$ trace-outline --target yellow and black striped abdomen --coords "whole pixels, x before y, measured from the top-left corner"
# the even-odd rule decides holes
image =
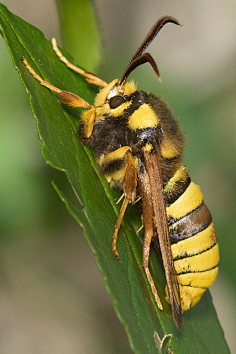
[[[218,273],[219,251],[217,240],[217,236],[213,225],[211,215],[203,200],[203,196],[199,187],[190,180],[188,173],[185,167],[181,166],[167,184],[165,188],[166,195],[167,213],[169,219],[172,254],[179,284],[182,309],[183,313],[198,302],[205,291],[214,281]],[[182,185],[182,194],[178,193]]]

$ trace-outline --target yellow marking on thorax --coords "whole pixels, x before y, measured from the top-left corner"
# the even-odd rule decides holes
[[[195,235],[171,245],[171,246],[172,253],[174,261],[177,257],[183,257],[186,253],[190,256],[200,253],[214,245],[217,241],[217,238],[213,224],[212,222],[207,228],[199,232]]]
[[[124,146],[112,152],[107,155],[102,154],[100,158],[99,158],[98,162],[100,166],[103,164],[109,163],[109,162],[122,159],[124,158],[128,150],[132,151],[130,150],[132,149],[128,146]]]
[[[156,127],[158,123],[158,118],[153,109],[147,104],[144,104],[141,106],[129,117],[128,124],[131,130],[144,129],[149,127],[152,128]]]
[[[201,204],[203,200],[203,196],[200,190],[199,186],[198,186],[192,182],[190,184],[184,193],[172,204],[168,207],[166,208],[167,212],[167,215],[170,216],[170,215],[174,218],[179,219],[184,216],[186,215],[195,209]]]

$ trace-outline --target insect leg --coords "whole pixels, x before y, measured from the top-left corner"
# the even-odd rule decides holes
[[[59,99],[64,103],[74,107],[80,107],[90,109],[93,107],[87,102],[80,97],[70,92],[66,91],[64,91],[52,85],[46,81],[41,78],[28,63],[28,62],[25,57],[20,58],[24,64],[33,77],[39,81],[41,85],[59,94]]]
[[[118,259],[119,255],[117,251],[117,243],[118,233],[127,207],[129,203],[134,202],[136,195],[137,178],[136,173],[135,162],[132,154],[130,150],[127,151],[127,156],[126,169],[124,178],[123,182],[124,200],[120,210],[120,213],[115,226],[115,230],[113,236],[112,248],[116,259]]]
[[[138,174],[138,181],[139,189],[142,200],[142,204],[143,224],[145,232],[143,246],[143,265],[147,278],[152,290],[154,297],[159,309],[164,310],[162,305],[159,297],[152,277],[148,266],[149,264],[149,260],[150,246],[153,236],[153,216],[154,214],[151,194],[151,190],[148,176],[146,172]]]
[[[107,84],[106,82],[95,75],[91,73],[87,72],[80,68],[74,65],[67,60],[63,55],[59,49],[55,38],[51,38],[53,39],[51,40],[53,48],[55,52],[61,61],[65,63],[67,67],[80,74],[86,77],[88,82],[92,84],[105,87]]]

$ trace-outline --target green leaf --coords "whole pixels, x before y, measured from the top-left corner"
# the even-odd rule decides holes
[[[64,0],[56,0],[57,5],[59,12],[60,25],[62,29],[61,34],[63,42],[63,46],[75,59],[79,58],[81,67],[85,66],[87,71],[94,72],[101,58],[101,40],[98,31],[98,25],[95,13],[95,8],[92,1]],[[77,20],[73,22],[73,18]]]
[[[0,20],[1,32],[11,55],[14,67],[18,69],[21,78],[30,96],[30,103],[37,122],[40,139],[42,140],[42,152],[47,163],[65,172],[79,202],[77,206],[73,204],[65,194],[55,187],[58,193],[72,214],[84,229],[85,236],[94,253],[99,268],[104,276],[106,288],[113,299],[116,312],[120,320],[124,325],[132,348],[135,353],[158,353],[153,336],[155,330],[161,339],[168,334],[172,334],[171,349],[175,354],[180,353],[230,353],[226,343],[208,291],[197,306],[183,315],[183,325],[180,331],[175,328],[171,314],[170,306],[165,300],[165,280],[162,266],[155,252],[151,250],[150,268],[164,307],[164,312],[159,312],[154,300],[142,266],[142,231],[137,236],[136,231],[141,225],[140,217],[135,207],[130,207],[125,216],[123,226],[119,233],[118,248],[121,261],[115,261],[111,246],[113,232],[119,209],[115,203],[118,194],[112,192],[106,181],[100,174],[92,152],[88,149],[83,147],[76,134],[76,128],[80,111],[62,105],[56,95],[40,85],[38,81],[33,78],[20,60],[22,56],[26,57],[29,63],[45,80],[62,89],[74,92],[92,104],[97,89],[86,83],[84,78],[68,69],[58,58],[52,49],[51,44],[40,31],[22,20],[8,11],[5,6],[0,5]]]

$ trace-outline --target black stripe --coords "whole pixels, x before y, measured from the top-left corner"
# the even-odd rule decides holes
[[[212,270],[218,267],[219,263],[216,263],[218,264],[213,267],[208,269],[207,269],[199,271],[194,271],[196,272],[192,271],[188,271],[180,273],[177,274],[177,277],[181,275],[187,274],[191,274],[202,273]],[[185,286],[184,284],[183,286]]]
[[[124,166],[125,168],[125,159],[115,159],[110,161],[102,163],[102,165],[100,165],[100,167],[102,174],[109,175],[110,175],[123,168]]]
[[[205,249],[198,253],[192,254],[188,254],[187,252],[182,256],[178,257],[178,256],[175,258],[173,258],[174,262],[180,260],[187,258],[190,258],[204,253],[211,249],[217,244],[217,239],[216,242],[209,247],[210,248]]]
[[[186,239],[195,235],[207,228],[212,222],[212,217],[210,211],[203,201],[199,206],[183,217],[178,220],[169,218],[169,225],[171,225],[170,234],[171,244],[174,244],[182,240]]]
[[[194,286],[190,284],[189,285],[187,284],[188,285],[183,285],[180,283],[181,286],[186,287],[184,286],[193,288],[198,289],[206,289],[209,287],[199,286]]]

